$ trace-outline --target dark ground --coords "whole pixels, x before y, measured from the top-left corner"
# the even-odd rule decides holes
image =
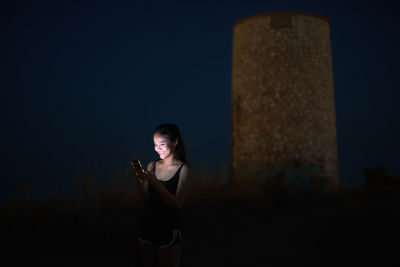
[[[282,191],[244,198],[240,192],[233,193],[226,189],[199,190],[196,195],[186,203],[183,214],[184,266],[308,266],[312,265],[327,266],[338,266],[350,264],[360,266],[373,263],[379,266],[396,266],[400,262],[397,255],[400,239],[400,188],[387,186],[370,188],[364,187],[345,189],[332,193],[322,193],[306,191],[288,193]],[[139,209],[129,201],[118,200],[110,198],[94,203],[92,199],[80,200],[55,198],[42,203],[38,203],[21,199],[14,199],[9,206],[2,207],[0,265],[5,266],[19,265],[64,266],[137,266],[137,247],[135,236],[137,229]]]

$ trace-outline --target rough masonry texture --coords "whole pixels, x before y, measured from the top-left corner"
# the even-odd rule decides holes
[[[231,159],[232,183],[237,184],[248,184],[272,179],[289,181],[295,183],[302,179],[309,179],[308,183],[330,188],[338,184],[336,130],[330,36],[330,23],[326,18],[316,15],[299,12],[275,12],[257,15],[240,20],[233,27],[233,63],[232,86],[232,144]]]

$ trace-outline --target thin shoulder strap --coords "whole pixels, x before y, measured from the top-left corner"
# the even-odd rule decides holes
[[[184,163],[182,163],[178,170],[179,174],[180,172],[180,171],[184,164],[185,166],[185,163]]]

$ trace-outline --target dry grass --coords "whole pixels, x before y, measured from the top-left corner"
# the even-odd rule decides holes
[[[136,257],[135,238],[139,220],[140,207],[130,170],[117,169],[109,174],[110,180],[101,183],[91,173],[83,173],[74,177],[71,191],[64,194],[65,190],[61,189],[51,197],[41,202],[25,196],[29,185],[23,184],[16,188],[14,196],[8,204],[1,206],[1,232],[3,239],[0,256],[7,261],[23,259],[40,262],[64,258],[75,259],[90,258],[135,261]],[[241,218],[250,218],[264,225],[288,215],[295,216],[308,213],[315,214],[328,210],[334,214],[342,214],[340,218],[350,218],[353,223],[368,217],[370,213],[377,214],[376,211],[387,211],[386,224],[393,229],[390,218],[397,218],[400,199],[399,188],[384,186],[370,188],[366,187],[348,187],[341,185],[335,190],[327,191],[311,188],[299,190],[287,184],[273,183],[251,184],[247,183],[231,185],[226,176],[226,168],[222,167],[218,173],[207,173],[201,169],[193,169],[194,181],[190,197],[184,207],[184,217],[190,222],[186,232],[198,231],[198,225],[214,234],[216,244],[223,242],[233,242],[232,232],[239,231]],[[347,228],[338,228],[338,236],[345,235]],[[193,239],[202,238],[193,234]],[[357,242],[361,242],[361,236]],[[278,227],[276,231],[281,231]]]

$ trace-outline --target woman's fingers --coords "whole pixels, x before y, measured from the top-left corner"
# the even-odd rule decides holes
[[[139,172],[135,170],[134,174],[136,174],[134,176],[135,180],[140,180],[144,179],[144,177],[143,172]]]

